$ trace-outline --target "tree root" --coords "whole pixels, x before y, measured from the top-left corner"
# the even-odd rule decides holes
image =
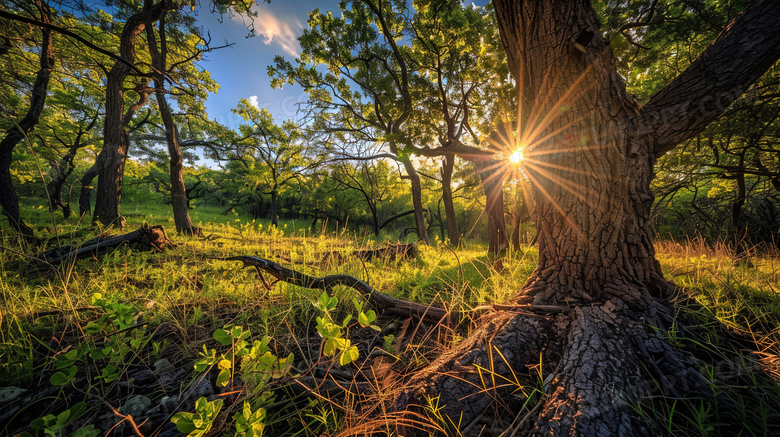
[[[401,418],[406,411],[414,417],[426,414],[434,421],[441,422],[443,417],[451,424],[468,424],[490,411],[503,416],[522,417],[519,425],[512,425],[506,434],[568,436],[618,436],[659,435],[656,423],[636,412],[641,401],[659,393],[679,399],[694,394],[717,403],[730,412],[737,412],[729,398],[711,390],[711,382],[698,370],[702,364],[688,354],[677,350],[667,343],[656,328],[647,324],[646,314],[634,312],[618,299],[599,305],[572,308],[568,313],[559,315],[500,312],[486,314],[479,323],[480,327],[466,340],[414,375],[396,397],[393,409]],[[407,427],[400,419],[397,428],[400,436],[428,435],[417,427]],[[532,412],[524,412],[535,398],[541,397]],[[438,414],[430,415],[432,399],[437,404]]]
[[[477,310],[493,310],[480,317],[476,331],[451,350],[445,352],[425,368],[383,380],[369,358],[353,376],[307,373],[291,389],[299,395],[309,394],[338,404],[337,398],[369,400],[361,413],[363,420],[348,427],[345,436],[387,432],[408,436],[455,432],[466,435],[490,413],[497,417],[515,417],[514,423],[497,421],[506,435],[597,436],[657,435],[662,431],[649,415],[639,415],[639,408],[649,400],[670,397],[677,400],[693,397],[719,405],[720,411],[738,419],[740,410],[728,396],[713,391],[713,381],[702,374],[703,362],[667,343],[664,334],[672,325],[680,323],[666,301],[651,299],[641,311],[617,298],[604,303],[579,306],[533,304],[533,299],[518,299],[513,305],[478,306]],[[347,275],[313,277],[281,266],[268,260],[247,256],[217,258],[242,262],[281,281],[309,288],[328,290],[337,285],[348,286],[363,294],[375,308],[394,314],[442,321],[460,315],[443,309],[398,300],[378,292],[361,280]],[[363,376],[364,367],[371,371]]]

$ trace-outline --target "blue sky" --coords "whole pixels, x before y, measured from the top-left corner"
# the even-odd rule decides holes
[[[222,45],[226,41],[235,45],[209,53],[201,64],[220,85],[219,93],[210,95],[206,103],[208,117],[234,129],[242,120],[231,112],[241,98],[246,98],[261,108],[267,108],[278,121],[295,118],[296,103],[307,99],[301,88],[286,86],[281,90],[271,88],[267,70],[275,55],[282,55],[291,61],[301,52],[297,40],[306,26],[309,11],[316,9],[338,11],[338,0],[312,0],[290,1],[275,0],[268,4],[255,5],[259,15],[254,19],[255,37],[246,38],[249,33],[247,17],[232,17],[224,16],[221,23],[219,15],[201,11],[198,18],[199,23],[212,37],[212,46]]]

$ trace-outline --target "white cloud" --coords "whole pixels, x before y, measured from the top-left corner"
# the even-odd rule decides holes
[[[260,109],[260,107],[258,101],[258,96],[256,95],[254,95],[249,97],[249,103],[253,106],[259,109]]]
[[[273,11],[268,7],[258,7],[258,15],[254,20],[254,28],[257,35],[261,37],[266,45],[274,44],[278,46],[288,55],[297,57],[301,49],[296,38],[301,34],[304,27],[303,23],[296,17],[289,13],[291,11]]]

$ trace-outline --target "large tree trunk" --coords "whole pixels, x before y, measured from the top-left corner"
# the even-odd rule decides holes
[[[129,136],[124,127],[127,123],[123,120],[124,102],[124,81],[131,71],[131,65],[135,65],[135,46],[138,35],[144,30],[146,15],[156,22],[162,11],[161,4],[151,6],[150,10],[145,10],[132,16],[127,20],[120,39],[120,56],[125,62],[116,61],[107,76],[104,128],[104,144],[99,158],[97,193],[93,220],[98,220],[106,226],[112,225],[120,228],[124,228],[125,220],[119,212],[122,189],[124,168],[129,146]]]
[[[91,211],[91,195],[93,188],[92,184],[94,180],[98,175],[105,155],[101,153],[96,158],[95,162],[82,176],[80,193],[78,203],[79,203],[80,217],[82,217]],[[148,79],[142,79],[137,82],[135,88],[138,95],[138,100],[131,106],[126,111],[122,119],[122,129],[127,135],[127,127],[137,111],[148,103],[148,98],[151,91],[148,88]]]
[[[183,175],[183,157],[181,151],[178,130],[165,95],[165,75],[167,71],[167,40],[165,28],[165,16],[172,7],[169,1],[165,1],[165,7],[159,22],[159,28],[160,48],[158,50],[153,24],[155,18],[152,14],[152,0],[146,0],[144,9],[148,11],[145,24],[150,53],[154,70],[154,81],[156,98],[165,129],[165,133],[170,159],[170,180],[171,198],[175,225],[177,232],[190,235],[200,234],[200,230],[193,225],[189,213],[189,201]]]
[[[442,189],[443,187],[442,197],[445,208],[449,240],[453,246],[457,246],[460,242],[460,237],[454,205],[452,190],[452,177],[455,159],[455,156],[447,155],[443,159],[441,175],[442,177]]]
[[[17,144],[26,138],[29,133],[38,122],[45,105],[50,77],[54,66],[53,41],[52,30],[42,27],[41,30],[42,38],[39,59],[39,68],[31,92],[29,109],[25,116],[7,131],[5,136],[0,143],[0,205],[11,226],[23,235],[32,236],[33,232],[21,219],[18,199],[10,172],[13,150]],[[40,0],[34,0],[34,4],[40,13],[40,21],[47,24],[51,24],[51,16],[47,2]]]
[[[519,114],[520,141],[528,145],[524,169],[533,186],[539,247],[538,267],[514,300],[538,308],[556,308],[565,315],[495,313],[486,317],[477,333],[416,375],[395,401],[398,411],[424,404],[426,396],[436,396],[442,412],[458,423],[469,423],[497,399],[511,406],[511,384],[489,384],[500,377],[477,372],[477,365],[512,382],[518,370],[543,363],[545,394],[526,431],[555,436],[619,436],[656,435],[657,427],[637,417],[634,407],[655,385],[666,387],[665,375],[683,375],[684,383],[670,388],[677,397],[691,390],[713,397],[706,382],[684,356],[664,343],[656,328],[669,327],[673,318],[666,299],[673,287],[663,279],[654,256],[650,211],[653,198],[649,187],[655,157],[696,134],[719,115],[743,91],[780,57],[780,34],[775,28],[780,16],[780,1],[764,0],[749,8],[686,70],[640,110],[617,75],[612,55],[600,31],[598,19],[588,0],[513,1],[494,0],[503,45],[523,102],[532,109]]]

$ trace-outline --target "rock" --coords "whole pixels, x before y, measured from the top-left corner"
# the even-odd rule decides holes
[[[178,385],[178,383],[183,377],[185,373],[184,369],[172,374],[169,372],[160,376],[159,379],[161,385],[167,389],[175,385]]]
[[[178,396],[164,396],[160,402],[160,406],[165,414],[169,414],[177,410],[179,404],[179,400]]]
[[[175,367],[171,364],[169,360],[165,358],[158,360],[154,363],[155,370],[154,373],[158,375],[171,372],[175,370]]]
[[[215,393],[212,384],[208,379],[204,377],[198,382],[196,386],[192,387],[188,395],[188,399],[189,398],[197,399],[201,397],[207,397]]]
[[[166,424],[158,435],[158,437],[176,437],[184,435],[180,432],[179,432],[175,425],[171,422],[170,422]]]
[[[141,370],[130,375],[130,379],[132,379],[133,386],[145,386],[154,383],[157,379],[154,373],[149,370]]]
[[[134,419],[142,417],[142,413],[151,405],[151,401],[148,397],[141,395],[130,397],[127,401],[119,410],[119,412],[128,415],[132,416]]]
[[[7,387],[0,387],[0,404],[12,401],[18,397],[22,394],[28,390],[12,386]]]

